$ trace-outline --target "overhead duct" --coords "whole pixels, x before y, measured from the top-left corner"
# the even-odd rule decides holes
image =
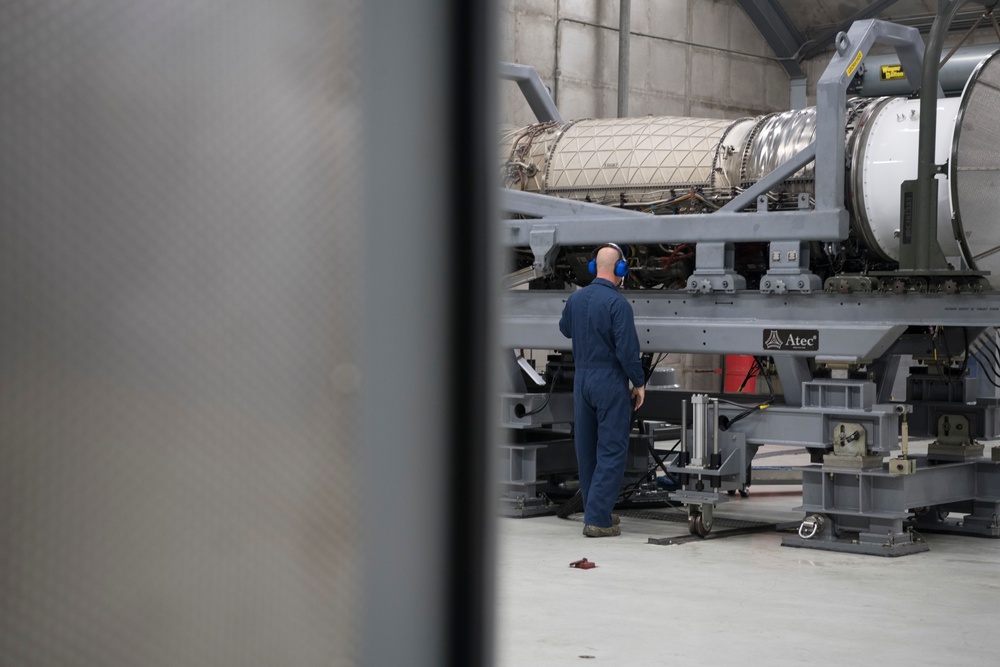
[[[870,97],[885,96],[908,95],[913,92],[906,79],[903,68],[898,57],[894,55],[870,56],[865,58],[857,76],[849,91],[854,94]],[[997,44],[961,47],[939,69],[939,82],[945,94],[951,96],[960,94],[976,68],[984,59],[1000,48]]]

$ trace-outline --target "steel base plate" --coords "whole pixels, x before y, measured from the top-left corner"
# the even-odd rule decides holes
[[[984,446],[980,444],[962,445],[947,445],[936,443],[931,443],[928,447],[927,457],[929,460],[953,462],[964,462],[977,459],[982,457],[984,452]]]
[[[887,557],[896,557],[929,551],[929,547],[924,541],[885,545],[856,542],[849,540],[832,540],[812,539],[808,540],[795,536],[787,536],[782,539],[782,546],[812,549]]]
[[[967,517],[963,520],[947,519],[935,522],[918,522],[917,526],[920,531],[931,533],[951,534],[984,537],[989,538],[1000,538],[1000,526],[990,520]]]
[[[824,467],[834,470],[877,470],[882,468],[883,460],[882,456],[841,456],[828,454],[824,456],[823,463]]]
[[[539,516],[550,515],[555,513],[556,507],[542,497],[534,498],[501,498],[500,503],[500,515],[505,517],[524,518]]]

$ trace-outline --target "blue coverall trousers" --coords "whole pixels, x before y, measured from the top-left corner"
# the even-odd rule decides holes
[[[628,379],[620,369],[578,369],[574,381],[574,415],[575,423],[574,440],[579,472],[580,488],[584,504],[584,524],[600,527],[610,527],[611,513],[619,493],[627,458],[631,405]]]

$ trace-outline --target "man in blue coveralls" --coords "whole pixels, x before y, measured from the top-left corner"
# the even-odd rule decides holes
[[[589,285],[573,293],[568,299],[559,324],[561,333],[571,339],[575,366],[574,395],[575,447],[579,471],[580,489],[584,505],[584,535],[590,537],[619,536],[620,528],[612,513],[623,479],[628,447],[631,411],[640,407],[644,399],[645,380],[631,305],[617,290],[627,271],[624,254],[618,246],[609,244],[599,249],[590,267],[597,276]],[[631,397],[635,399],[634,408],[630,404],[629,381],[632,385]]]

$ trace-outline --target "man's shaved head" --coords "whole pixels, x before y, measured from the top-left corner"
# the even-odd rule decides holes
[[[600,249],[597,254],[596,261],[597,274],[600,275],[605,272],[610,272],[613,276],[616,262],[621,258],[616,249],[608,246]]]

